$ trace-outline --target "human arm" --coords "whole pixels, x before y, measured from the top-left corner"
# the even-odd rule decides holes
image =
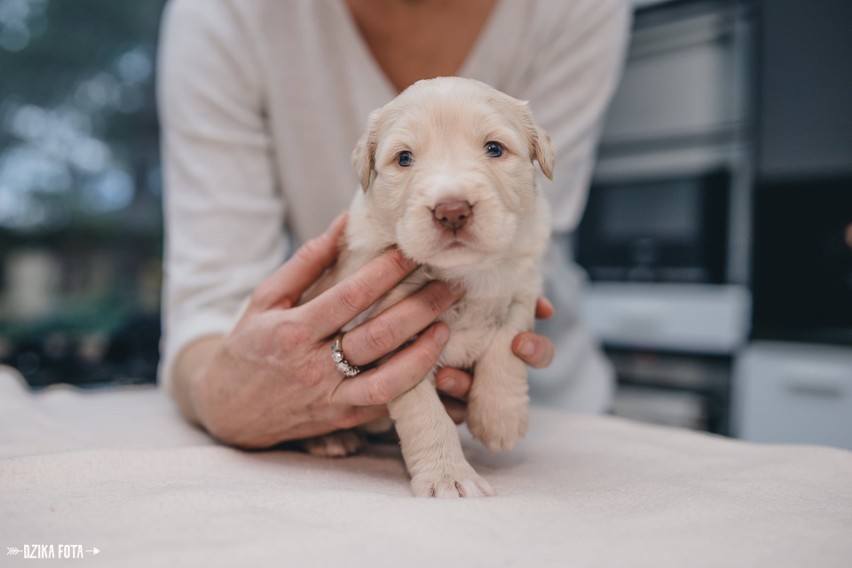
[[[539,175],[539,182],[548,196],[554,231],[557,236],[569,233],[575,229],[582,215],[595,161],[595,154],[605,113],[621,77],[629,38],[632,8],[629,0],[579,0],[572,2],[547,0],[537,3],[535,41],[530,49],[528,67],[513,96],[529,101],[537,122],[550,136],[558,152],[552,183]]]

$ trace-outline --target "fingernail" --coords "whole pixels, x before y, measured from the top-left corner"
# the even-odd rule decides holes
[[[527,339],[523,339],[520,343],[518,347],[518,354],[525,357],[531,357],[535,352],[535,345],[531,340]]]
[[[443,344],[447,342],[449,338],[449,328],[445,325],[436,325],[433,332],[434,334],[434,338],[438,343]]]
[[[448,392],[452,391],[456,384],[455,380],[451,378],[448,378],[441,381],[438,386],[441,391]]]

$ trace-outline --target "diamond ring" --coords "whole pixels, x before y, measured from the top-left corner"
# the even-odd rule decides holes
[[[332,360],[337,368],[345,377],[350,378],[356,376],[361,372],[361,368],[352,364],[346,360],[341,347],[343,335],[341,332],[335,339],[331,347],[332,353]]]

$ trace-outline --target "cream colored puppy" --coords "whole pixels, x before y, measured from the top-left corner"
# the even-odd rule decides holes
[[[535,183],[534,159],[547,177],[551,177],[555,151],[547,134],[535,126],[528,105],[477,81],[459,78],[439,78],[417,82],[370,116],[368,129],[354,149],[353,160],[362,188],[352,202],[341,259],[318,288],[328,288],[394,244],[422,266],[349,327],[375,315],[434,279],[463,282],[467,295],[441,317],[452,331],[438,366],[476,369],[466,412],[469,430],[490,449],[509,451],[527,430],[527,369],[511,350],[513,337],[533,327],[535,305],[541,290],[539,263],[550,233],[547,203]],[[389,403],[389,414],[395,425],[415,496],[470,497],[493,495],[492,487],[473,470],[464,457],[455,424],[446,413],[434,386],[435,368],[416,387]],[[354,449],[353,438],[337,433],[336,448]],[[308,445],[320,454],[335,446],[328,438]]]

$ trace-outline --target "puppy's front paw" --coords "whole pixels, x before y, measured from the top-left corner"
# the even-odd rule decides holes
[[[417,497],[460,498],[472,498],[494,496],[495,492],[488,482],[481,477],[470,467],[464,473],[456,474],[438,471],[414,476],[411,481],[412,492]]]
[[[507,452],[514,448],[518,441],[526,435],[528,424],[528,402],[526,396],[519,400],[507,400],[495,397],[473,397],[468,405],[467,420],[468,427],[473,436],[480,440],[492,452],[502,451]]]
[[[302,443],[307,452],[313,455],[324,457],[344,457],[355,454],[361,450],[363,446],[363,439],[356,431],[350,430],[341,430],[325,435],[307,439],[302,441]]]

